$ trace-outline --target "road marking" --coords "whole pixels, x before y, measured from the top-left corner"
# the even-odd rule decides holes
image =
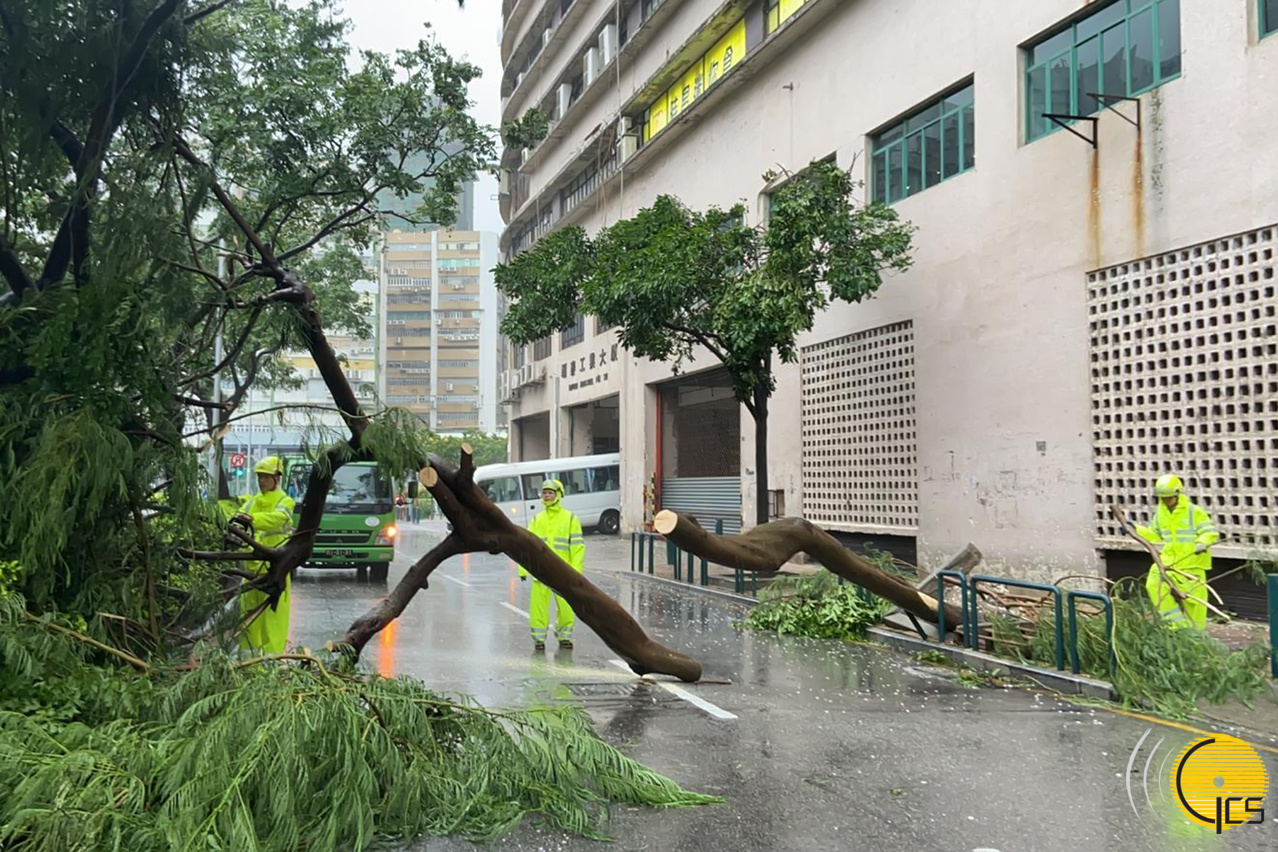
[[[502,601],[501,605],[521,616],[528,619],[530,617],[529,613],[516,607],[509,603]]]
[[[1117,707],[1104,706],[1100,708],[1114,714],[1136,719],[1150,723],[1183,731],[1201,736],[1210,736],[1213,732],[1205,729],[1156,717],[1122,709]],[[1278,749],[1273,746],[1248,741],[1249,746],[1278,755]],[[1231,725],[1227,721],[1221,725]]]
[[[472,587],[472,584],[451,577],[446,575],[439,575],[442,579],[468,588]]]
[[[664,681],[652,681],[652,682],[679,698],[697,707],[713,717],[722,720],[733,720],[739,717],[689,692],[676,684]],[[630,668],[623,660],[613,659],[610,663],[630,673]]]

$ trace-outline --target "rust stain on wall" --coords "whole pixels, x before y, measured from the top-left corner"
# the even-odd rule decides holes
[[[1135,142],[1135,148],[1131,178],[1133,226],[1134,234],[1136,243],[1134,257],[1140,258],[1145,256],[1145,209],[1144,186],[1143,149],[1143,129],[1138,125],[1136,129]]]
[[[1100,196],[1100,173],[1099,150],[1093,147],[1090,174],[1088,221],[1088,234],[1089,256],[1092,267],[1097,267],[1101,265],[1102,250],[1101,223],[1102,216]]]

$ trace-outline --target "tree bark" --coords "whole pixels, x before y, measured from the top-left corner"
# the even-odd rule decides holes
[[[474,465],[470,445],[463,445],[460,464],[457,468],[434,456],[419,477],[455,529],[445,542],[417,563],[388,597],[388,602],[373,608],[353,624],[342,641],[358,651],[357,640],[367,641],[406,606],[431,570],[449,556],[463,552],[505,553],[567,601],[578,617],[638,674],[665,673],[691,683],[701,678],[702,668],[698,661],[654,642],[623,607],[577,572],[528,530],[516,526],[473,482]]]
[[[756,487],[756,524],[761,525],[768,523],[769,519],[768,456],[767,446],[768,440],[768,418],[769,392],[765,385],[757,385],[754,389],[753,416],[755,423],[755,449]]]
[[[774,574],[797,553],[804,552],[818,561],[828,570],[895,604],[900,608],[932,623],[937,623],[938,601],[877,567],[862,557],[848,550],[829,533],[802,518],[783,518],[756,527],[740,535],[720,536],[707,532],[694,519],[666,510],[657,514],[654,524],[655,530],[683,550],[726,567],[759,573]],[[946,624],[955,625],[963,623],[960,608],[947,603],[945,612]]]

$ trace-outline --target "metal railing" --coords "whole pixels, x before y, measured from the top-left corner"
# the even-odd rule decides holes
[[[1268,604],[1271,651],[1271,672],[1274,678],[1278,678],[1278,574],[1269,574],[1268,579]]]
[[[979,650],[979,638],[978,629],[979,615],[977,603],[978,599],[978,587],[980,583],[992,583],[1030,590],[1042,591],[1052,595],[1054,599],[1055,619],[1054,629],[1055,635],[1055,661],[1058,672],[1065,669],[1065,653],[1062,591],[1059,587],[1049,584],[1003,578],[987,575],[970,575],[968,581],[970,592],[969,596],[968,625],[965,634],[970,630],[974,645],[968,646]]]

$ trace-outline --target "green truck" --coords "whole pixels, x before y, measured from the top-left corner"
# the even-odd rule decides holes
[[[394,544],[398,535],[391,479],[373,462],[348,463],[338,469],[328,494],[313,551],[304,567],[352,569],[374,582],[385,583],[394,553]],[[296,503],[295,525],[299,523],[309,476],[314,463],[303,457],[285,457],[285,488]]]

